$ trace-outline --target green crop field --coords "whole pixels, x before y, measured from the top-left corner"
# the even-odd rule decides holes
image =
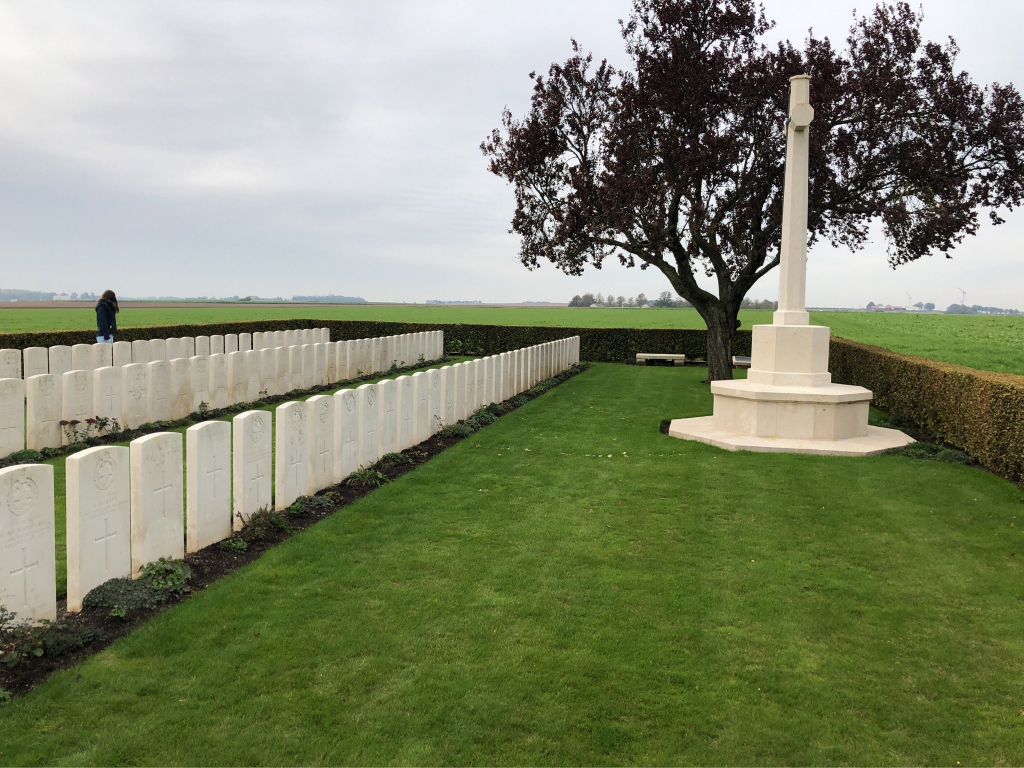
[[[23,697],[0,706],[0,762],[13,765],[640,764],[1019,764],[1024,761],[1020,680],[1024,678],[1024,623],[1020,589],[1024,574],[1024,509],[1019,488],[979,469],[896,457],[858,459],[723,451],[659,434],[659,419],[710,413],[711,401],[700,370],[599,364],[290,540]]]
[[[699,328],[705,325],[695,310],[657,309],[599,309],[399,306],[394,305],[297,307],[246,305],[234,307],[170,308],[125,308],[118,318],[121,326],[156,325],[256,319],[316,318],[325,319],[370,319],[386,321],[584,327]],[[903,314],[879,314],[863,312],[812,312],[812,322],[830,326],[834,335],[903,352],[985,370],[1024,374],[1024,317]],[[95,320],[92,309],[0,309],[0,332],[92,328]],[[771,311],[741,311],[742,327],[771,322]]]

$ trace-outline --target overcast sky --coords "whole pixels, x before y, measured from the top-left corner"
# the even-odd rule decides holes
[[[0,22],[0,287],[71,292],[114,290],[126,295],[278,295],[339,293],[375,301],[480,300],[487,302],[564,301],[583,291],[654,296],[670,286],[660,275],[612,266],[571,279],[549,265],[530,273],[516,261],[518,240],[507,232],[514,202],[510,188],[487,172],[478,144],[498,124],[503,106],[522,116],[530,95],[529,73],[570,55],[570,37],[618,66],[627,65],[616,20],[629,14],[628,0],[288,2],[61,2],[1,0]],[[1017,212],[1001,227],[986,225],[947,260],[937,256],[892,272],[880,237],[857,255],[818,246],[809,254],[808,303],[813,306],[860,306],[870,301],[906,304],[906,294],[945,307],[967,290],[968,303],[1024,308],[1024,212]],[[924,30],[931,40],[955,36],[962,50],[960,64],[980,82],[1024,82],[1024,3],[1014,0],[926,0]],[[851,23],[852,0],[787,3],[774,1],[765,10],[779,24],[769,37],[803,40],[809,27],[839,43]],[[774,272],[752,290],[753,298],[776,298],[778,280]]]

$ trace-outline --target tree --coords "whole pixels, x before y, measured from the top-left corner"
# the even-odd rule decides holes
[[[648,303],[647,297],[642,293],[638,293],[636,300],[636,305],[639,307],[646,307]]]
[[[927,311],[933,311],[935,308],[935,304],[930,302],[924,304],[924,310]]]
[[[658,298],[654,302],[654,307],[670,307],[674,306],[674,301],[670,292],[666,291],[660,294]]]
[[[1024,192],[1024,107],[1013,85],[978,86],[955,68],[957,45],[922,42],[919,17],[903,2],[880,6],[853,24],[843,52],[810,33],[801,51],[787,41],[771,48],[759,41],[772,26],[753,0],[634,0],[632,15],[621,27],[632,68],[620,72],[574,45],[566,63],[550,65],[547,76],[534,74],[531,107],[521,120],[504,110],[501,126],[481,146],[492,172],[514,185],[516,202],[511,231],[521,236],[520,261],[533,270],[545,259],[572,276],[613,257],[626,267],[655,268],[699,311],[708,327],[709,380],[731,378],[731,347],[740,303],[752,286],[779,264],[789,76],[809,73],[815,118],[810,128],[809,246],[821,239],[853,249],[863,248],[873,221],[880,221],[892,267],[953,248],[978,228],[978,210],[987,208],[994,224],[1002,221],[997,211],[1020,205]],[[700,273],[716,279],[715,293],[697,285]]]

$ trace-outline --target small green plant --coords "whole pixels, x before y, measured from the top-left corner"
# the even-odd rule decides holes
[[[500,416],[506,413],[507,410],[504,404],[499,402],[489,404],[485,409],[490,413],[495,416]]]
[[[497,421],[497,417],[486,409],[482,408],[475,412],[466,420],[466,424],[476,430],[493,423]]]
[[[328,512],[332,510],[336,503],[335,498],[329,494],[325,494],[321,496],[304,496],[297,498],[287,510],[290,515],[297,516],[302,516],[308,514],[320,514]]]
[[[209,413],[210,409],[209,404],[205,401],[201,401],[197,409],[197,411],[201,417],[205,417]]]
[[[111,417],[96,416],[95,419],[95,428],[97,433],[104,434],[115,434],[122,431],[118,419]]]
[[[278,533],[291,533],[293,528],[284,517],[272,511],[268,508],[263,508],[252,514],[244,524],[240,534],[247,542],[260,541]]]
[[[77,420],[61,420],[59,423],[69,444],[76,444],[83,443],[89,436],[91,429],[87,423]]]
[[[30,449],[24,449],[8,455],[7,459],[15,463],[26,462],[38,462],[43,460],[44,458],[43,454],[36,450]]]
[[[456,339],[447,341],[447,354],[456,356],[461,355],[463,350],[463,345],[461,341]]]
[[[223,540],[218,544],[221,549],[232,551],[243,551],[247,549],[248,544],[244,539],[233,536]]]
[[[413,460],[406,455],[392,452],[382,456],[374,466],[375,469],[382,470],[388,469],[400,465],[411,464]]]
[[[110,617],[115,618],[125,619],[127,616],[127,609],[119,605],[115,605],[111,610],[109,614]]]
[[[65,655],[89,643],[102,638],[102,634],[99,629],[93,627],[73,628],[62,622],[43,621],[36,624],[18,621],[15,613],[0,606],[0,661],[10,669],[43,656],[55,657]]]
[[[141,568],[138,580],[169,596],[176,596],[189,591],[188,582],[191,576],[191,570],[184,562],[161,557],[159,560],[147,564]]]
[[[515,406],[521,406],[526,404],[529,402],[529,398],[528,398],[523,395],[519,394],[511,398],[509,402]]]
[[[350,475],[347,481],[351,485],[363,487],[380,487],[390,481],[385,474],[375,469],[370,468],[368,469],[360,469]]]
[[[83,597],[83,606],[87,608],[111,608],[111,616],[123,618],[132,610],[153,609],[166,598],[165,594],[146,583],[128,578],[115,578],[97,586]]]
[[[463,422],[445,425],[438,434],[442,437],[449,439],[459,439],[469,437],[475,431],[473,427]]]
[[[0,686],[0,706],[9,703],[12,699],[11,694]]]

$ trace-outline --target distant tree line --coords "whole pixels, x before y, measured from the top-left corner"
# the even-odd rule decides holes
[[[684,299],[665,290],[655,300],[650,300],[641,292],[635,297],[628,297],[620,296],[586,293],[582,295],[575,295],[569,302],[568,307],[638,307],[675,308],[692,308],[691,304]],[[761,309],[774,310],[778,308],[778,301],[762,300],[744,298],[741,304],[742,309]]]
[[[968,306],[961,304],[952,304],[945,310],[945,314],[975,315],[980,314],[1003,315],[1021,315],[1022,311],[1015,309],[1006,309],[995,307],[987,307],[978,305]]]

